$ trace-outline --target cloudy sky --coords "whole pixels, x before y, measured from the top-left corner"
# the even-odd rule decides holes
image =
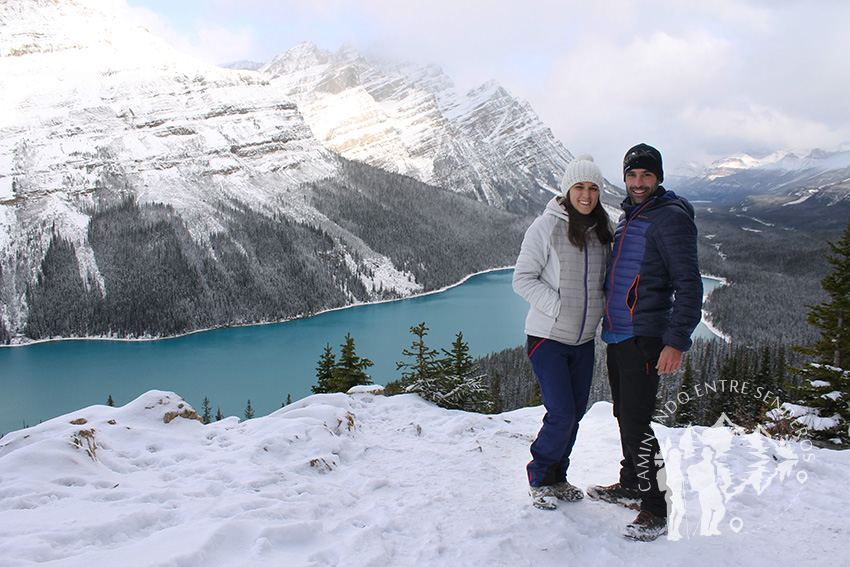
[[[331,52],[347,43],[360,50],[424,64],[436,63],[461,87],[473,87],[494,78],[515,95],[528,101],[571,153],[593,153],[607,177],[616,181],[624,151],[637,142],[648,142],[662,151],[668,173],[689,161],[704,163],[741,151],[833,149],[850,142],[850,3],[845,0],[714,0],[703,2],[680,0],[432,0],[417,2],[403,0],[127,0],[132,17],[179,49],[215,64],[246,59],[264,63],[306,39]]]

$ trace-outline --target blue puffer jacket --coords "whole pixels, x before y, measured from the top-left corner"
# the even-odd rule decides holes
[[[697,231],[694,221],[694,210],[688,201],[659,186],[657,193],[651,198],[638,205],[632,205],[628,197],[621,205],[624,211],[615,232],[615,238],[605,286],[606,300],[603,329],[616,334],[655,337],[661,337],[664,344],[686,352],[691,346],[691,335],[700,320],[703,290],[698,266]]]

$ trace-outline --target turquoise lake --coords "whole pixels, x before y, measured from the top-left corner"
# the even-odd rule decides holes
[[[369,371],[375,383],[384,384],[397,378],[396,363],[404,359],[401,352],[415,340],[409,328],[424,322],[430,330],[424,340],[429,347],[450,349],[456,333],[461,331],[473,357],[521,345],[525,341],[523,330],[528,304],[511,290],[512,269],[475,275],[460,285],[439,293],[392,302],[354,306],[290,322],[213,330],[167,340],[143,341],[71,340],[0,349],[0,433],[4,433],[95,404],[105,404],[110,395],[119,407],[152,389],[176,392],[200,412],[204,397],[209,398],[214,414],[219,407],[225,416],[242,416],[249,399],[257,417],[276,411],[290,395],[293,401],[311,394],[317,363],[328,343],[337,357],[347,332],[354,338],[357,354],[375,362]],[[718,285],[718,281],[705,278],[706,291]],[[713,336],[701,323],[695,334]]]

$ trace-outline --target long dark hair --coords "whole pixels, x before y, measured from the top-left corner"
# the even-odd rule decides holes
[[[601,245],[607,245],[613,242],[613,231],[608,214],[604,209],[601,200],[597,202],[596,207],[587,215],[580,213],[571,203],[568,194],[560,197],[558,201],[568,214],[569,219],[568,236],[570,242],[580,250],[584,250],[588,244],[588,232],[592,227]]]

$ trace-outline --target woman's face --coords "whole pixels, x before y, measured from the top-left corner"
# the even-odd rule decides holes
[[[586,215],[590,214],[596,207],[599,200],[599,188],[595,183],[589,182],[580,182],[573,185],[569,190],[569,198],[572,205],[578,212]]]

